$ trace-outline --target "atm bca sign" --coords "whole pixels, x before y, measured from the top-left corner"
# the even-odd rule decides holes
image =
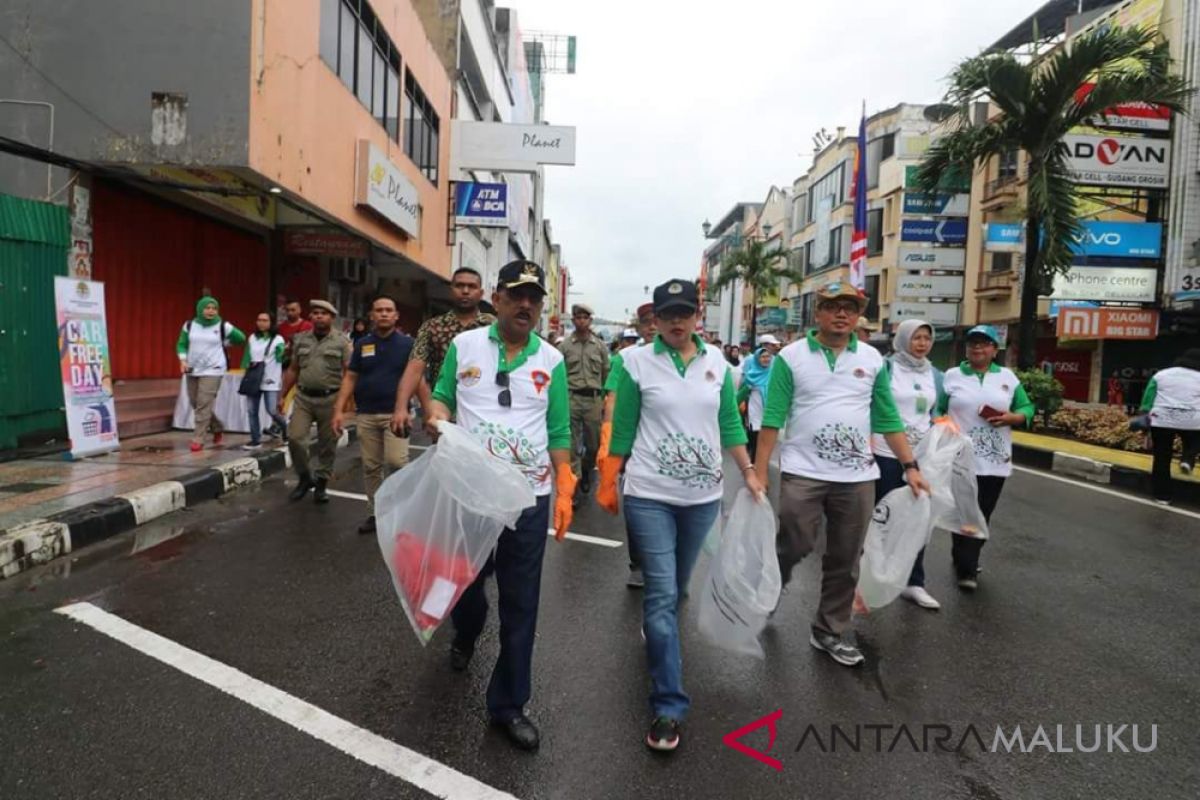
[[[1061,339],[1101,339],[1152,340],[1157,338],[1159,315],[1158,310],[1081,307],[1067,307],[1060,308],[1056,335]]]

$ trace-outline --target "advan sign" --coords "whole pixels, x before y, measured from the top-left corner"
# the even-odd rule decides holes
[[[1064,137],[1063,142],[1067,150],[1067,163],[1069,174],[1076,183],[1095,185],[1146,188],[1167,188],[1171,151],[1170,140],[1072,134]]]

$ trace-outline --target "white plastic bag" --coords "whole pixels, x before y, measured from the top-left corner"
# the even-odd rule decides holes
[[[747,488],[737,494],[715,557],[712,562],[700,599],[699,628],[702,635],[714,645],[763,659],[764,653],[758,639],[770,613],[778,603],[782,583],[775,546],[777,524],[775,512],[769,502],[757,502]]]
[[[877,609],[893,601],[904,589],[917,555],[927,543],[932,530],[932,500],[926,493],[916,497],[907,485],[891,491],[876,505],[864,544],[857,589],[862,603],[869,610]]]
[[[524,510],[537,501],[525,477],[514,466],[488,453],[468,431],[443,421],[438,443],[383,483],[376,496],[377,539],[395,589],[406,614],[422,645],[427,644],[468,586],[475,580],[492,552],[503,529],[513,525]]]
[[[966,436],[949,420],[943,420],[934,425],[918,447],[916,455],[921,465],[922,472],[933,489],[933,526],[940,529],[984,539],[989,537],[988,525],[978,505],[978,486],[976,480],[971,440]]]

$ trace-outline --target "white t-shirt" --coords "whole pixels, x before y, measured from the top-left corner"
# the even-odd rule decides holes
[[[458,423],[478,438],[489,452],[513,464],[523,473],[537,496],[549,495],[553,484],[549,450],[570,448],[569,403],[563,355],[556,349],[533,334],[525,349],[506,370],[511,401],[510,407],[501,406],[499,398],[505,387],[495,382],[501,366],[501,345],[494,325],[457,334],[448,349],[433,396],[454,411]]]
[[[1182,430],[1200,430],[1200,371],[1182,367],[1172,367],[1159,372],[1152,378],[1155,389],[1154,401],[1150,412],[1151,426],[1156,427],[1172,428]]]
[[[904,427],[892,400],[882,357],[877,350],[853,340],[835,357],[810,332],[808,336],[784,348],[774,360],[763,422],[765,427],[781,428],[780,464],[782,472],[812,479],[844,483],[874,481],[880,476],[870,444],[873,429],[882,432],[900,432]]]
[[[621,443],[632,436],[632,447],[626,464],[624,494],[676,505],[704,504],[723,497],[722,413],[726,427],[724,440],[730,445],[745,443],[745,435],[738,421],[730,366],[718,349],[707,345],[684,368],[678,353],[659,341],[652,346],[626,351],[624,358],[625,376],[637,389],[628,393],[619,387],[613,429],[613,453],[626,452]],[[628,429],[625,411],[637,403],[636,431]]]
[[[932,367],[923,372],[911,369],[894,360],[886,363],[890,368],[890,384],[894,401],[905,427],[905,434],[910,447],[914,450],[931,428],[937,402],[937,395],[935,375]],[[879,456],[895,459],[895,455],[882,435],[872,434],[872,449]]]
[[[750,429],[754,431],[761,431],[764,409],[764,405],[761,391],[757,388],[751,388],[747,403],[747,419]]]
[[[187,352],[179,355],[180,359],[185,361],[190,375],[200,377],[222,376],[228,371],[227,355],[224,348],[232,345],[231,336],[234,327],[229,323],[224,321],[211,325],[203,325],[192,319],[182,325],[187,334]]]
[[[976,475],[1008,477],[1012,472],[1012,430],[1010,426],[993,427],[978,412],[985,405],[1000,411],[1014,411],[1025,414],[1027,421],[1034,412],[1017,377],[1010,369],[993,364],[987,373],[980,375],[965,364],[946,372],[943,386],[944,398],[950,417],[960,430],[972,440]]]
[[[262,391],[277,391],[281,389],[282,365],[276,358],[276,353],[278,345],[284,342],[281,336],[276,335],[268,339],[254,334],[249,337],[246,345],[249,350],[249,363],[265,362],[264,371],[260,387]]]

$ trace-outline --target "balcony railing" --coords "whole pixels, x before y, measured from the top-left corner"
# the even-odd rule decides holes
[[[984,189],[984,201],[1001,196],[1010,195],[1015,195],[1017,191],[1018,176],[1015,173],[1011,175],[1004,175],[997,178],[986,183]]]

